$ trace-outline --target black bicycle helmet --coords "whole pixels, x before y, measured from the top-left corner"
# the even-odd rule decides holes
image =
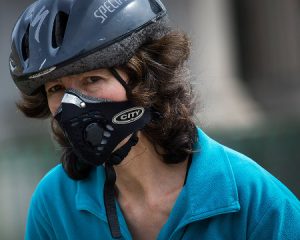
[[[31,95],[47,81],[104,67],[105,68],[121,65],[129,61],[139,47],[148,40],[160,38],[170,31],[166,14],[166,10],[160,0],[39,0],[30,5],[19,18],[12,33],[12,50],[9,62],[11,75],[20,91],[27,95]]]

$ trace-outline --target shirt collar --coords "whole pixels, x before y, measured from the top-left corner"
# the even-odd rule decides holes
[[[76,204],[76,209],[80,211],[87,211],[93,214],[100,219],[105,222],[107,222],[107,220],[104,202],[104,192],[105,174],[105,170],[103,166],[99,166],[99,167],[92,169],[91,173],[90,173],[88,178],[83,180],[79,180],[77,183]],[[129,234],[125,219],[122,214],[119,204],[117,204],[117,216],[118,214],[121,229],[124,235],[128,236]]]
[[[99,165],[99,167],[92,169],[91,173],[90,173],[89,177],[83,180],[79,180],[77,184],[76,205],[77,210],[85,210],[91,212],[99,218],[106,221],[106,216],[104,204],[103,200],[103,193],[105,177],[105,172],[103,167]]]
[[[191,222],[201,220],[222,214],[240,211],[240,207],[237,188],[233,172],[224,147],[208,137],[202,130],[198,129],[198,140],[194,147],[194,152],[192,161],[186,183],[174,205],[168,220],[161,232],[158,239],[170,238],[170,234],[175,232]]]
[[[240,209],[238,198],[238,193],[234,175],[226,153],[223,146],[219,144],[207,136],[202,130],[198,129],[198,140],[195,147],[193,159],[188,176],[186,188],[187,196],[189,200],[191,212],[194,215],[208,216],[222,213],[229,210],[236,211]]]

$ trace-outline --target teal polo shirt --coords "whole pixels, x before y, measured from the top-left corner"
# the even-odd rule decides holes
[[[277,179],[249,158],[222,145],[209,138],[204,132],[198,129],[198,141],[194,148],[194,152],[186,183],[178,197],[167,221],[159,232],[157,239],[162,240],[192,240],[196,239],[207,240],[214,240],[223,239],[227,240],[260,239],[300,240],[300,204],[298,199]],[[32,197],[28,215],[25,239],[30,240],[40,239],[79,240],[113,239],[110,234],[105,211],[103,197],[103,189],[105,178],[104,167],[95,168],[87,179],[78,181],[70,179],[63,170],[62,166],[58,165],[47,174],[39,183]],[[132,239],[131,235],[119,206],[117,206],[117,213],[119,217],[122,239]]]

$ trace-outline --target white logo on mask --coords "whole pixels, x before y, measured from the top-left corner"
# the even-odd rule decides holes
[[[115,124],[126,124],[131,123],[138,120],[139,119],[143,116],[145,109],[141,107],[134,107],[121,112],[114,116],[112,122]]]

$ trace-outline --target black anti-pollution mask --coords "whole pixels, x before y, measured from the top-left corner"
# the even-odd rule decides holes
[[[66,90],[60,106],[55,116],[55,117],[70,143],[75,154],[80,160],[94,166],[101,165],[109,159],[111,154],[119,143],[128,136],[136,132],[141,129],[152,120],[152,114],[150,109],[137,106],[130,101],[118,102],[113,102],[108,100],[86,96],[75,90],[71,89],[70,90]]]

